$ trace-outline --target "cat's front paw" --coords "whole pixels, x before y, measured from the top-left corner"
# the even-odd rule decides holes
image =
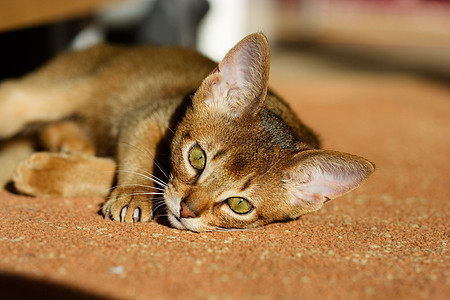
[[[128,223],[141,221],[142,222],[146,222],[151,221],[153,217],[152,210],[152,199],[142,191],[136,191],[136,188],[126,187],[122,187],[118,186],[111,194],[108,201],[104,205],[102,209],[105,218]]]
[[[22,193],[33,196],[70,197],[77,197],[81,196],[94,197],[105,197],[109,192],[114,176],[115,166],[115,162],[109,159],[78,153],[60,153],[41,152],[33,154],[27,159],[19,163],[12,177],[13,182],[17,190]]]

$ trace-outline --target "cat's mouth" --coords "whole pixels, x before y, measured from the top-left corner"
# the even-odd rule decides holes
[[[199,232],[212,231],[216,230],[217,228],[213,226],[205,225],[202,221],[200,217],[194,218],[183,218],[174,214],[169,208],[167,211],[167,216],[170,223],[173,227],[182,230],[187,230],[195,232]]]
[[[170,224],[174,227],[178,229],[185,230],[189,230],[183,223],[181,218],[175,215],[169,211],[168,212],[168,217]]]
[[[178,202],[176,201],[171,201],[169,205],[166,204],[167,208],[167,217],[171,225],[176,228],[182,230],[187,230],[196,231],[191,228],[185,224],[186,220],[179,215],[179,213],[177,214],[178,211],[176,209],[177,205],[173,202]]]
[[[201,216],[195,217],[189,217],[185,218],[181,216],[181,204],[182,196],[177,193],[173,185],[174,184],[169,183],[166,187],[164,198],[165,200],[167,217],[171,225],[175,228],[182,230],[187,230],[195,232],[213,231],[217,229],[216,227],[205,223],[205,219]]]

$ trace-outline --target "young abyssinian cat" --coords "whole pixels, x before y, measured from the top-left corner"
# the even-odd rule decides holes
[[[374,165],[366,159],[349,154],[319,149],[319,139],[295,115],[285,103],[268,89],[269,67],[269,46],[264,34],[256,33],[246,37],[231,49],[218,65],[194,51],[180,48],[146,46],[131,48],[103,45],[60,56],[41,69],[21,79],[3,82],[0,87],[0,138],[11,137],[31,123],[47,123],[40,130],[41,144],[51,152],[38,152],[20,164],[12,177],[16,188],[25,194],[41,196],[107,196],[112,184],[117,161],[117,183],[102,210],[106,218],[124,222],[148,221],[152,219],[157,208],[165,204],[165,213],[173,227],[199,232],[226,229],[247,229],[278,221],[292,219],[321,208],[325,202],[355,188],[374,171]]]

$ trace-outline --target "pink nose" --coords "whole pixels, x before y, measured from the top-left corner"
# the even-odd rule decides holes
[[[194,218],[198,216],[189,208],[185,202],[186,201],[182,201],[180,204],[181,208],[180,209],[180,216],[183,218]]]

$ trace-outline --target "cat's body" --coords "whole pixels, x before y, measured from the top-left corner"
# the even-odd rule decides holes
[[[0,87],[0,137],[5,138],[17,133],[31,122],[52,122],[39,133],[44,146],[57,153],[39,153],[19,165],[13,179],[19,191],[33,195],[52,195],[73,196],[84,195],[105,196],[112,181],[115,164],[112,160],[96,158],[93,154],[116,157],[118,171],[117,184],[103,209],[106,217],[126,222],[152,220],[154,210],[164,199],[169,220],[174,227],[196,231],[205,231],[223,228],[250,228],[281,220],[295,218],[302,214],[319,209],[325,201],[353,189],[373,171],[373,165],[365,159],[342,153],[320,150],[317,137],[302,123],[282,100],[267,90],[269,70],[268,43],[262,34],[252,34],[236,45],[218,65],[194,51],[180,48],[152,47],[127,48],[103,45],[80,52],[65,54],[37,72],[17,81],[5,82]],[[164,163],[170,157],[170,168]]]

